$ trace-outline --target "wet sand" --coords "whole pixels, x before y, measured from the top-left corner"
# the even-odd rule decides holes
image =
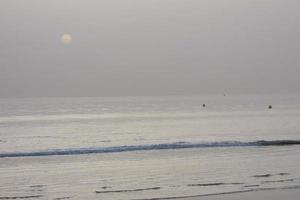
[[[182,199],[187,200],[284,200],[298,200],[300,196],[300,191],[299,187],[294,189],[274,190],[267,190],[261,191],[247,192],[239,193],[227,194],[219,195],[195,197],[186,198],[182,198]]]

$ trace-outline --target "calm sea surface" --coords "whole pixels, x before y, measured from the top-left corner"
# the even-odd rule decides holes
[[[175,97],[125,97],[103,98],[52,98],[20,99],[0,99],[0,198],[51,199],[111,199],[118,200],[162,198],[214,194],[250,190],[295,188],[300,186],[300,125],[300,95],[212,95],[210,96]],[[267,108],[272,105],[272,109]]]

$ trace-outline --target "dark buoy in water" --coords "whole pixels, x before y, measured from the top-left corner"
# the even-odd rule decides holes
[[[268,108],[271,109],[272,109],[272,105],[269,105]]]
[[[201,105],[204,107],[206,107],[206,104]]]

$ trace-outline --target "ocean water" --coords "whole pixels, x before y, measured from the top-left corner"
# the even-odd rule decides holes
[[[226,193],[272,189],[300,188],[300,95],[226,95],[146,97],[73,98],[0,99],[0,199],[96,199],[128,200],[133,199],[168,199],[177,197],[219,195]],[[272,109],[267,108],[272,105]]]

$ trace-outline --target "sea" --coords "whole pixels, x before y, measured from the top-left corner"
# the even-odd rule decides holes
[[[136,200],[183,199],[189,197],[200,197],[242,192],[251,192],[266,190],[300,189],[300,94],[212,94],[210,95],[185,96],[121,97],[40,98],[0,99],[0,199],[75,200],[89,199],[120,200]]]

